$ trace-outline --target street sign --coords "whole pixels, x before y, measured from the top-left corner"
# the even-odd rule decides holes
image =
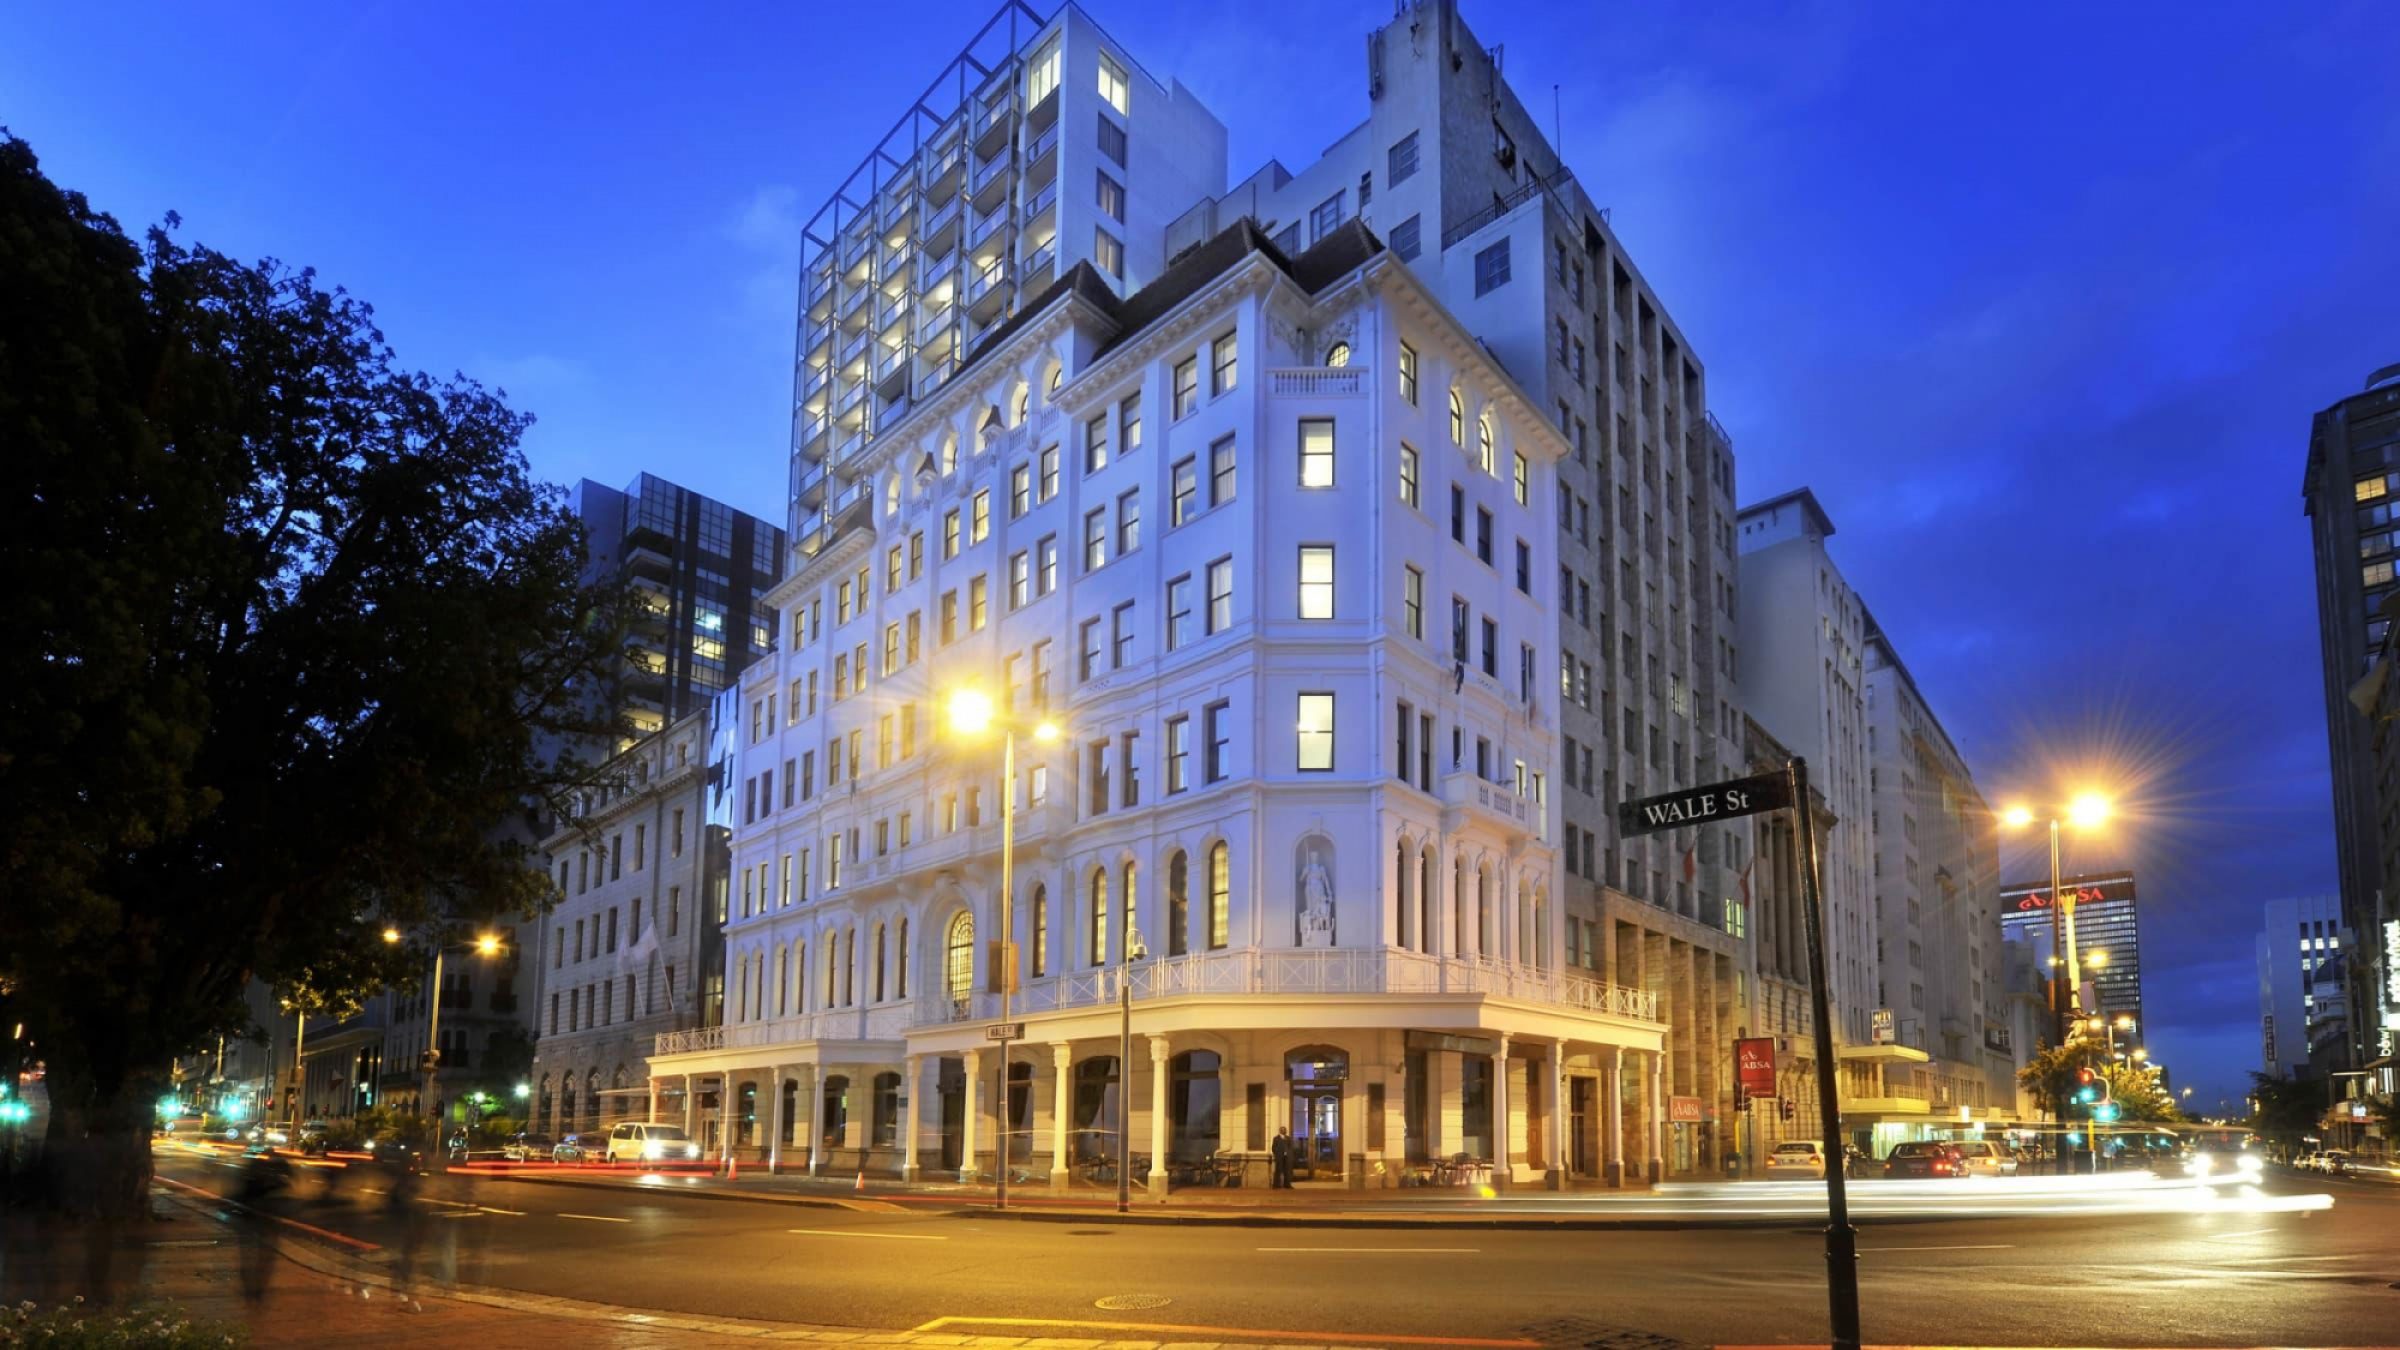
[[[1871,1042],[1877,1044],[1893,1043],[1896,1039],[1895,1016],[1893,1010],[1886,1008],[1878,1008],[1871,1011],[1870,1034]]]
[[[1636,836],[1789,807],[1790,789],[1786,774],[1771,773],[1625,802],[1618,806],[1620,833],[1625,836]]]
[[[1003,1041],[1020,1040],[1024,1038],[1025,1024],[1020,1021],[988,1024],[985,1029],[987,1039],[993,1041]]]
[[[1669,1112],[1668,1118],[1671,1123],[1700,1123],[1706,1119],[1704,1104],[1701,1098],[1685,1096],[1670,1096],[1668,1100]]]
[[[1770,1037],[1739,1038],[1734,1042],[1738,1085],[1747,1096],[1758,1098],[1775,1098],[1778,1094],[1775,1059],[1774,1040]]]

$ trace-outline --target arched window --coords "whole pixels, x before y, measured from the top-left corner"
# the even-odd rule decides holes
[[[1456,388],[1452,388],[1448,395],[1448,407],[1450,434],[1454,444],[1463,447],[1465,443],[1465,424],[1463,399]]]
[[[1138,925],[1137,912],[1137,864],[1129,859],[1123,864],[1121,909],[1123,918],[1120,942],[1125,944],[1128,956],[1132,955],[1132,945]]]
[[[1105,966],[1107,957],[1108,913],[1108,874],[1105,867],[1093,869],[1089,881],[1088,936],[1087,951],[1090,964],[1095,968]]]
[[[942,476],[949,477],[954,475],[957,467],[958,447],[955,434],[945,436],[941,449],[939,469]]]
[[[899,508],[901,493],[901,480],[897,474],[888,475],[885,482],[884,511],[887,515],[896,514]]]
[[[1208,858],[1208,903],[1209,927],[1208,946],[1212,951],[1228,946],[1230,934],[1230,868],[1229,845],[1220,839],[1211,847]]]
[[[1394,881],[1395,914],[1393,928],[1393,944],[1403,948],[1410,947],[1410,883],[1413,870],[1410,844],[1403,838],[1397,841]]]
[[[1046,396],[1054,399],[1063,384],[1063,367],[1053,366],[1050,371],[1047,383]]]
[[[1487,409],[1478,419],[1478,466],[1487,474],[1493,472],[1495,460],[1493,427],[1490,414]]]
[[[595,1068],[587,1072],[583,1102],[583,1115],[589,1126],[596,1127],[600,1116],[600,1075]]]
[[[807,943],[803,938],[794,942],[791,951],[791,958],[794,977],[793,1007],[804,1014],[808,1009],[806,982],[808,970],[807,957]]]
[[[1434,931],[1438,931],[1438,906],[1437,855],[1433,846],[1429,843],[1420,850],[1416,898],[1418,907],[1417,950],[1431,954]]]
[[[755,1142],[757,1127],[758,1083],[752,1081],[742,1083],[738,1096],[738,1113],[736,1119],[735,1144],[745,1147]]]
[[[1036,977],[1045,976],[1047,964],[1047,935],[1049,922],[1046,886],[1037,884],[1034,889],[1031,901],[1030,918],[1031,974]]]
[[[1476,956],[1490,955],[1493,947],[1493,913],[1491,899],[1493,880],[1491,869],[1486,866],[1478,868],[1476,875]]]
[[[1470,910],[1468,891],[1468,863],[1462,853],[1454,861],[1452,892],[1454,928],[1453,943],[1449,955],[1462,957],[1471,954],[1467,939]]]
[[[554,1102],[554,1088],[551,1074],[544,1073],[539,1082],[535,1120],[543,1127],[547,1127],[551,1121]]]
[[[1186,955],[1188,948],[1189,905],[1188,900],[1188,855],[1180,849],[1169,855],[1166,872],[1167,902],[1166,927],[1166,953],[1171,957]]]
[[[789,953],[778,946],[776,957],[776,1016],[781,1017],[787,1015],[789,1010]]]
[[[886,997],[886,975],[888,955],[888,940],[886,926],[880,923],[875,926],[873,936],[873,951],[874,973],[872,985],[873,1001],[881,1003]]]
[[[950,922],[945,947],[945,989],[954,1003],[964,1003],[972,993],[973,969],[974,925],[971,912],[962,909]]]
[[[1021,426],[1028,420],[1030,409],[1031,389],[1029,385],[1020,384],[1016,390],[1012,425]]]
[[[1071,1137],[1075,1158],[1083,1160],[1114,1153],[1113,1136],[1119,1128],[1120,1106],[1118,1062],[1114,1055],[1088,1058],[1075,1066],[1072,1120],[1074,1128]]]
[[[856,942],[856,929],[854,925],[844,930],[842,960],[842,1007],[854,1006],[857,967]]]
[[[834,1006],[839,991],[837,961],[840,947],[839,934],[829,930],[824,948],[825,969],[824,973],[823,1006],[829,1008]]]
[[[905,1000],[909,994],[909,969],[910,957],[909,924],[907,917],[903,916],[898,921],[896,945],[897,949],[896,976],[896,997]]]
[[[1337,341],[1328,349],[1324,364],[1329,368],[1345,368],[1349,365],[1351,357],[1351,348],[1347,342]]]

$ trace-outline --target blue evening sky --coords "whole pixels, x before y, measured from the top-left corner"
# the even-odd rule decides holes
[[[1558,85],[1564,150],[1708,365],[1713,406],[1735,438],[1743,500],[1810,484],[1837,523],[1836,557],[1886,625],[1994,801],[2051,794],[2113,770],[2136,810],[2068,864],[2129,860],[2141,870],[2151,1047],[2211,1110],[2258,1060],[2253,942],[2262,900],[2334,888],[2328,782],[2307,533],[2298,495],[2309,415],[2400,354],[2400,103],[2378,88],[2400,49],[2400,11],[2383,4],[1586,6],[1469,0],[1464,13],[1538,114]],[[544,477],[623,483],[646,468],[781,521],[798,225],[997,4],[920,0],[892,10],[770,5],[20,5],[0,46],[0,121],[31,142],[51,175],[136,228],[176,209],[190,239],[310,266],[371,300],[405,363],[481,377],[540,415],[527,452]],[[1164,5],[1092,0],[1092,13],[1154,72],[1180,76],[1228,123],[1237,178],[1271,154],[1298,168],[1365,115],[1362,33],[1392,12],[1387,0]]]

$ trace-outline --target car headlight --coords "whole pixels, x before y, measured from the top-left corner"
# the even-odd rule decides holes
[[[2247,1176],[2258,1176],[2263,1174],[2264,1168],[2263,1160],[2258,1156],[2244,1153],[2235,1160],[2235,1171]]]
[[[642,1157],[647,1160],[657,1160],[662,1154],[662,1147],[659,1142],[645,1142],[642,1151]]]

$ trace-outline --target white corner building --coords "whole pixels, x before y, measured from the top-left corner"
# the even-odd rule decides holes
[[[1155,1191],[1243,1169],[1260,1181],[1270,1139],[1288,1128],[1314,1179],[1527,1182],[1566,1175],[1569,1081],[1587,1080],[1593,1153],[1655,1174],[1663,1132],[1657,995],[1606,983],[1564,962],[1557,828],[1558,625],[1544,594],[1555,567],[1557,464],[1572,446],[1411,269],[1355,224],[1290,258],[1246,220],[1189,249],[1148,286],[1124,297],[1080,264],[987,337],[957,373],[839,467],[844,505],[798,541],[799,563],[772,595],[784,643],[744,676],[723,1025],[659,1036],[652,1085],[725,1105],[692,1121],[715,1153],[823,1172],[990,1177],[1004,1128],[1012,1177],[1103,1180],[1120,1126],[1130,1125],[1137,1180]],[[1003,783],[1000,736],[954,733],[942,712],[959,688],[984,690],[1017,728],[1014,779]],[[1021,1033],[1004,1072],[988,1040],[1005,949]],[[1011,945],[999,933],[1003,794],[1014,802]],[[1120,1064],[1119,978],[1129,978],[1133,1056]]]

